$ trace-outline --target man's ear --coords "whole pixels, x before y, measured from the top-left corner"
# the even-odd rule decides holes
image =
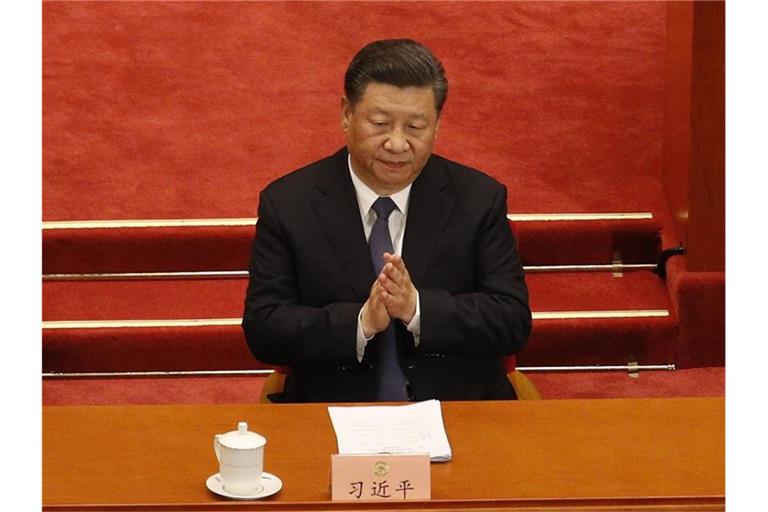
[[[440,120],[440,116],[438,115],[435,126],[434,138],[437,139],[438,134],[439,132]]]
[[[351,104],[344,94],[341,99],[341,123],[342,129],[345,133],[349,126],[351,120],[352,108]]]

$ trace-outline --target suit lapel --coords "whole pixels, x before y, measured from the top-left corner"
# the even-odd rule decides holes
[[[349,175],[346,150],[341,150],[330,159],[328,165],[319,172],[315,182],[314,207],[321,225],[336,255],[337,260],[349,279],[356,295],[363,299],[369,295],[370,288],[375,278],[369,250],[366,241],[353,184]]]
[[[414,182],[410,194],[407,219],[403,247],[403,258],[414,283],[418,287],[422,284],[436,244],[449,220],[450,211],[454,204],[454,198],[448,187],[451,183],[439,161],[435,157],[431,157],[421,174]]]

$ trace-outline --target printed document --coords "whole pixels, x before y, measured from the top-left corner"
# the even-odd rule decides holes
[[[440,402],[435,399],[412,404],[399,406],[353,406],[347,407],[331,406],[327,408],[335,431],[340,454],[406,453],[429,453],[432,462],[443,462],[451,460],[451,451],[443,424]]]

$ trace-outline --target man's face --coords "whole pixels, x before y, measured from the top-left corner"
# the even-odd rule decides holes
[[[391,85],[373,82],[368,84],[360,101],[353,107],[346,98],[342,98],[342,126],[345,132],[353,169],[366,184],[379,195],[390,195],[401,190],[416,179],[430,157],[438,129],[439,120],[434,101],[434,92],[430,86],[401,88]]]

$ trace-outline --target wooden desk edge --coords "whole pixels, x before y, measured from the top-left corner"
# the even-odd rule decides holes
[[[478,512],[523,512],[557,510],[580,511],[641,511],[645,512],[694,511],[725,511],[725,496],[702,496],[696,497],[621,498],[517,499],[493,500],[440,500],[387,503],[365,502],[320,502],[290,503],[271,501],[225,501],[191,504],[157,504],[113,505],[108,504],[88,505],[43,505],[42,511],[61,512],[86,511],[90,512],[107,511],[111,512],[180,511],[254,510],[348,512],[358,510],[432,512],[448,510],[462,510]]]

